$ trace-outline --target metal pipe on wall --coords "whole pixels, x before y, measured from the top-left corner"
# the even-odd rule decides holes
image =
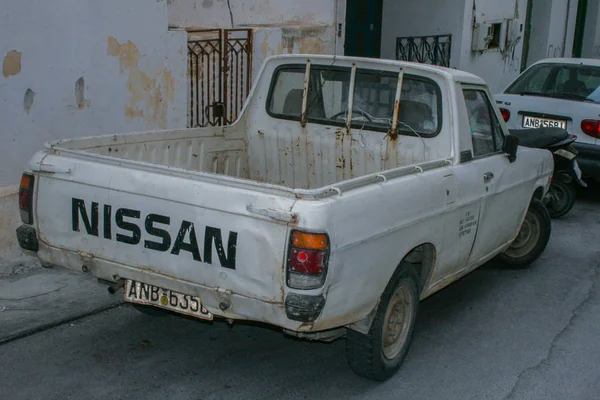
[[[568,30],[569,26],[570,14],[571,4],[571,0],[567,0],[567,6],[565,23],[563,39],[562,46],[562,57],[565,57],[565,51],[567,40]]]

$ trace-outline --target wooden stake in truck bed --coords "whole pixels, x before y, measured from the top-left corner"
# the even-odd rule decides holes
[[[326,56],[277,56],[266,61],[239,118],[232,126],[182,130],[133,133],[55,141],[34,156],[22,180],[19,205],[24,224],[16,231],[22,248],[36,253],[43,263],[81,270],[98,278],[114,291],[124,288],[125,299],[144,311],[168,310],[204,319],[253,320],[279,326],[287,333],[310,339],[332,340],[346,335],[349,365],[360,375],[379,380],[388,378],[399,368],[409,346],[420,301],[493,258],[518,267],[529,265],[543,252],[550,234],[550,221],[540,200],[547,190],[553,167],[550,152],[522,147],[508,132],[483,80],[460,71],[402,62]]]

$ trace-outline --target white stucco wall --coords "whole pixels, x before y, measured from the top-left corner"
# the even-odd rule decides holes
[[[15,255],[14,229],[19,223],[15,192],[20,176],[32,155],[48,141],[61,138],[152,129],[185,127],[187,91],[186,33],[169,32],[166,0],[54,0],[30,0],[6,2],[0,15],[0,60],[3,66],[0,78],[0,214],[0,270],[3,260]]]
[[[168,0],[169,6],[169,23],[173,26],[207,28],[231,28],[233,23],[234,27],[267,25],[271,26],[292,25],[296,24],[305,25],[331,25],[335,18],[337,0],[304,0],[300,1],[286,0],[229,0],[230,8],[227,0]]]
[[[465,0],[384,0],[383,5],[382,34],[381,58],[396,59],[396,38],[410,36],[426,36],[452,34],[452,43],[451,66],[457,68],[460,58],[460,44],[462,40],[464,8]]]
[[[573,48],[573,41],[577,12],[578,0],[552,0],[544,2],[533,2],[532,13],[532,27],[530,37],[530,47],[527,61],[529,65],[544,58],[555,57],[571,57]]]
[[[582,50],[582,57],[587,58],[600,58],[600,0],[589,0],[588,4]]]
[[[345,25],[345,0],[305,0],[301,2],[294,0],[230,0],[228,5],[227,0],[168,0],[169,26],[188,30],[199,29],[210,29],[251,28],[253,32],[253,61],[252,66],[253,78],[256,77],[265,58],[272,55],[297,53],[316,54],[343,54],[344,50],[343,42]],[[342,23],[342,29],[338,37],[338,23]]]
[[[493,93],[501,90],[519,75],[522,55],[524,27],[526,12],[526,0],[506,0],[499,2],[492,0],[467,0],[464,10],[463,28],[464,32],[462,38],[459,68],[482,77],[487,82]],[[520,38],[515,41],[507,48],[490,50],[481,52],[471,50],[471,46],[473,34],[473,20],[477,23],[506,23],[512,19],[518,28],[523,24],[523,32],[519,33]],[[504,35],[499,39],[504,42]]]
[[[332,26],[291,26],[287,27],[255,28],[254,33],[253,68],[253,76],[255,79],[265,58],[273,55],[286,54],[336,54],[336,48],[335,31]],[[337,49],[338,54],[343,54],[343,49]]]

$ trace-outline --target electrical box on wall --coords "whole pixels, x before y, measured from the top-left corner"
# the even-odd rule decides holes
[[[507,38],[506,40],[508,47],[515,46],[521,39],[523,26],[520,20],[516,19],[508,20],[507,34]]]
[[[473,27],[472,51],[483,51],[488,49],[493,39],[493,28],[492,24],[482,23],[476,23]]]
[[[472,51],[481,51],[496,50],[504,51],[507,43],[508,25],[507,20],[495,23],[476,23],[473,27]]]

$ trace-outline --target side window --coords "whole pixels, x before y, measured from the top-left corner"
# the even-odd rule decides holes
[[[480,157],[492,154],[501,150],[503,145],[504,139],[501,126],[495,114],[487,96],[484,91],[479,90],[465,89],[463,91],[470,125],[473,147],[474,157]]]

